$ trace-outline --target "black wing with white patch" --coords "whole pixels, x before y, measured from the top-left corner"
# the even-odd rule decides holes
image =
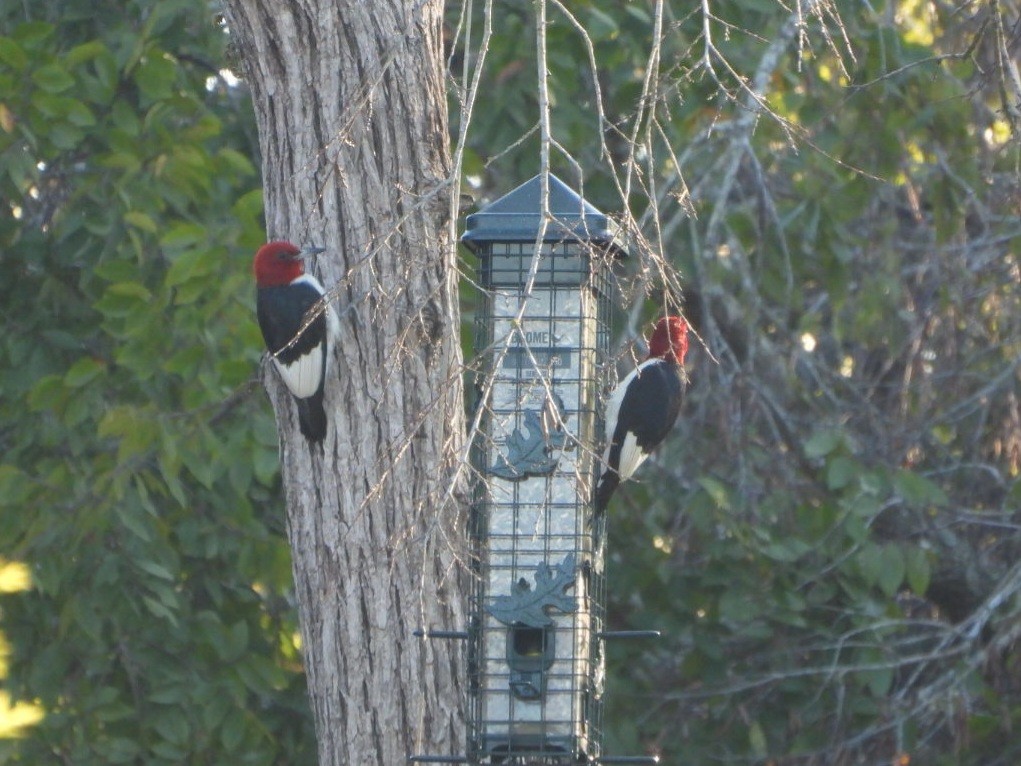
[[[315,287],[305,283],[297,282],[290,285],[258,288],[257,295],[257,318],[267,347],[272,353],[276,353],[290,342],[304,322],[306,315],[322,297]],[[302,334],[296,343],[279,354],[277,358],[283,365],[289,365],[312,351],[326,336],[326,314],[320,314]]]
[[[607,411],[607,424],[609,442],[604,454],[605,465],[595,493],[595,507],[597,511],[604,510],[621,479],[629,479],[636,469],[667,436],[677,420],[682,403],[685,383],[682,370],[676,362],[655,358],[644,363],[624,380],[611,397]]]
[[[679,414],[683,398],[684,382],[680,367],[674,362],[658,359],[645,367],[629,383],[621,403],[613,439],[615,447],[623,445],[625,437],[628,433],[634,434],[637,444],[646,455],[663,441],[673,427]]]

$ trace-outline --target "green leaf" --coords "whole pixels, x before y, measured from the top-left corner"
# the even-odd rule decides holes
[[[913,546],[904,551],[907,582],[913,593],[919,596],[925,596],[931,579],[931,568],[928,555],[924,549]]]
[[[28,404],[30,409],[37,412],[47,410],[56,409],[64,403],[66,391],[63,378],[58,375],[49,375],[40,379],[38,383],[30,390],[28,397]]]
[[[883,560],[881,547],[870,541],[863,544],[856,557],[857,566],[866,584],[872,586],[877,585],[882,575]]]
[[[804,444],[804,450],[807,457],[811,459],[822,458],[834,451],[842,442],[843,437],[840,431],[833,429],[823,429],[815,432]]]
[[[748,734],[749,745],[753,756],[759,759],[765,759],[768,755],[768,745],[765,733],[762,727],[758,721],[754,721],[749,725]]]
[[[165,686],[150,693],[148,700],[159,705],[176,705],[187,702],[190,696],[189,687],[179,683],[174,683],[173,685]]]
[[[272,486],[275,482],[279,472],[279,461],[278,454],[275,448],[256,448],[252,455],[252,463],[255,476],[258,482],[264,486]]]
[[[803,541],[796,538],[787,538],[789,539],[775,541],[768,544],[763,550],[763,554],[774,560],[782,562],[794,562],[811,550],[811,546]]]
[[[202,722],[205,728],[209,730],[216,730],[233,708],[231,702],[222,695],[216,695],[208,700],[203,709],[202,716]]]
[[[21,24],[15,28],[12,36],[25,47],[32,47],[45,40],[55,33],[56,28],[53,24],[35,21]]]
[[[113,100],[117,92],[120,79],[120,69],[114,56],[107,52],[96,56],[93,65],[95,76],[94,82],[98,85],[98,91],[93,95],[99,103],[108,104]]]
[[[63,384],[70,388],[80,388],[93,381],[105,371],[106,367],[102,362],[90,357],[86,357],[81,359],[69,368],[63,379]]]
[[[124,317],[148,305],[152,297],[151,292],[140,283],[132,282],[121,282],[109,286],[100,300],[96,303],[96,307],[105,314],[111,317]]]
[[[184,715],[177,708],[170,708],[161,712],[160,716],[156,719],[155,730],[166,740],[177,746],[183,746],[187,743],[190,736],[190,727]]]
[[[124,220],[129,224],[144,231],[151,233],[157,233],[158,229],[157,225],[151,216],[146,213],[139,211],[129,211],[124,214]]]
[[[201,278],[206,276],[212,272],[216,265],[212,260],[208,251],[196,248],[184,251],[173,262],[168,270],[166,277],[166,283],[168,287],[173,287],[197,277]]]
[[[123,525],[143,542],[151,542],[154,538],[153,532],[151,528],[149,520],[144,512],[140,509],[136,507],[129,507],[124,504],[118,504],[115,509],[115,513]]]
[[[706,476],[702,476],[698,478],[698,483],[709,496],[717,507],[723,510],[728,510],[730,506],[728,491],[724,484],[712,477]]]
[[[82,346],[81,341],[73,334],[67,330],[51,329],[42,333],[43,338],[49,343],[63,350],[76,352],[81,350]]]
[[[80,127],[93,127],[96,123],[96,119],[89,107],[80,101],[70,98],[67,107],[66,118],[71,124]]]
[[[108,51],[106,46],[101,40],[92,40],[76,46],[69,51],[64,58],[65,63],[70,67],[75,67],[83,63],[102,55]]]
[[[899,546],[895,544],[887,544],[882,547],[880,557],[880,571],[877,583],[884,594],[889,597],[895,596],[904,579],[906,569],[905,558]]]
[[[134,73],[134,79],[145,96],[154,101],[168,98],[172,95],[178,67],[168,54],[155,52],[143,56]]]
[[[245,194],[236,201],[232,208],[232,214],[239,219],[257,219],[263,212],[263,198],[261,188],[257,188]]]
[[[5,463],[0,465],[0,507],[13,507],[20,503],[29,495],[30,481],[26,473],[16,466]]]
[[[877,698],[882,698],[886,696],[892,685],[893,679],[893,670],[890,668],[878,668],[867,670],[862,672],[862,676],[870,693]]]
[[[43,90],[50,93],[59,93],[67,90],[74,85],[74,79],[67,71],[57,64],[50,64],[37,69],[32,75],[33,81]]]
[[[591,38],[594,40],[605,39],[613,39],[619,32],[619,26],[616,20],[612,15],[600,10],[593,5],[588,8],[588,13],[590,18],[590,22],[587,28]]]
[[[14,40],[8,37],[0,37],[0,62],[18,71],[22,70],[28,65],[29,59],[22,47]]]
[[[957,435],[957,430],[949,424],[942,423],[931,426],[930,433],[937,442],[944,446],[949,446]]]
[[[179,745],[164,740],[156,743],[151,747],[152,753],[170,763],[185,763],[187,752]]]
[[[172,497],[182,509],[188,506],[188,502],[183,483],[179,477],[181,462],[173,446],[173,440],[164,435],[164,448],[158,454],[158,468],[165,487]]]
[[[218,155],[230,169],[243,176],[248,176],[256,174],[256,170],[249,158],[234,149],[229,148],[225,148],[220,150]]]
[[[133,137],[138,136],[141,131],[141,121],[137,112],[124,100],[118,99],[113,105],[111,112],[111,119],[114,126],[128,136]]]
[[[188,448],[181,451],[181,460],[194,479],[207,489],[211,489],[216,478],[216,466],[211,464],[205,451]]]
[[[882,505],[879,498],[876,495],[869,492],[861,491],[848,501],[841,501],[841,505],[851,512],[854,516],[864,519],[870,519],[878,513]]]
[[[201,243],[208,243],[210,234],[205,227],[195,223],[177,221],[168,226],[159,241],[161,247],[171,252],[181,252],[186,251]]]
[[[84,138],[84,132],[76,126],[70,123],[63,122],[59,122],[52,125],[48,134],[48,137],[55,147],[62,150],[70,150],[76,148]]]
[[[142,559],[135,562],[136,566],[140,569],[158,578],[172,583],[175,579],[175,575],[162,565],[150,560]]]
[[[826,477],[827,487],[832,490],[842,489],[850,484],[857,474],[860,468],[859,464],[854,460],[850,458],[842,456],[836,456],[827,462]]]
[[[240,658],[246,651],[248,647],[249,633],[247,622],[239,621],[232,626],[227,637],[227,660]]]
[[[246,724],[244,713],[236,709],[230,711],[227,715],[220,733],[220,741],[225,750],[229,753],[236,752],[245,736]]]
[[[906,470],[898,470],[893,477],[893,488],[903,499],[907,504],[915,506],[924,506],[932,504],[941,505],[947,503],[947,497],[944,491],[932,481],[914,472]]]
[[[140,754],[140,747],[133,739],[121,737],[111,737],[104,740],[103,747],[103,756],[106,761],[113,764],[128,763],[134,763]]]
[[[165,619],[176,627],[178,624],[178,618],[174,611],[170,610],[161,602],[149,596],[144,596],[142,600],[149,612],[153,615],[161,619]]]
[[[41,114],[50,117],[62,117],[69,113],[70,109],[69,105],[75,103],[74,99],[69,97],[38,91],[32,95],[31,103]]]
[[[720,596],[718,606],[720,619],[725,622],[734,625],[746,623],[756,618],[762,612],[758,605],[747,592],[735,590],[729,590]]]

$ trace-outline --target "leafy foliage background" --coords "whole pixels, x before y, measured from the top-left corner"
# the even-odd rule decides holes
[[[1012,764],[1021,753],[1015,731],[1021,720],[1019,513],[1019,148],[1018,9],[1010,3],[687,2],[549,2],[449,5],[452,137],[467,184],[482,202],[534,175],[546,150],[551,168],[603,210],[619,212],[636,241],[631,264],[619,277],[621,368],[666,294],[681,302],[701,341],[690,355],[690,394],[678,429],[639,481],[620,491],[611,510],[610,627],[660,628],[665,637],[652,644],[610,648],[607,751],[662,751],[665,762],[812,764],[877,763]],[[215,8],[196,0],[67,1],[4,5],[0,12],[0,371],[0,556],[29,566],[32,588],[0,598],[9,653],[5,689],[46,713],[39,723],[0,744],[0,757],[11,763],[310,763],[315,751],[305,697],[276,464],[274,423],[256,384],[261,345],[252,315],[249,255],[263,239],[257,149],[246,93],[220,72],[232,65]],[[549,23],[536,34],[540,6]]]
[[[243,89],[227,87],[220,75],[226,39],[210,7],[194,2],[89,2],[6,4],[0,18],[0,259],[2,263],[2,462],[0,466],[0,537],[3,557],[30,566],[32,589],[3,598],[3,628],[11,647],[6,687],[14,697],[38,702],[46,716],[23,737],[1,745],[5,761],[30,763],[309,763],[315,751],[304,688],[275,454],[276,436],[272,415],[254,392],[261,343],[252,318],[250,254],[264,238],[254,129]]]

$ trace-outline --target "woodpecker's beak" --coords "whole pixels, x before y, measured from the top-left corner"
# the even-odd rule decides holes
[[[302,249],[298,255],[299,258],[304,259],[313,258],[319,254],[325,252],[326,248],[323,247],[307,246]]]

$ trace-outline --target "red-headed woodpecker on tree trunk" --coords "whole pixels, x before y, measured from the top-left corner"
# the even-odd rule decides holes
[[[326,291],[316,278],[305,272],[303,259],[322,253],[322,248],[307,248],[303,250],[286,241],[274,241],[263,245],[255,255],[253,266],[257,287],[257,314],[259,326],[276,368],[296,401],[301,432],[310,442],[321,442],[326,432],[326,418],[323,403],[325,377],[334,342],[339,335],[339,319],[329,307],[309,321],[310,313],[324,297]]]
[[[608,439],[603,458],[603,469],[595,493],[595,510],[604,510],[620,481],[629,479],[637,468],[666,437],[676,421],[681,407],[685,385],[683,365],[688,348],[688,325],[682,317],[669,316],[658,321],[649,342],[649,356],[616,387],[608,400],[605,419],[605,431]]]

